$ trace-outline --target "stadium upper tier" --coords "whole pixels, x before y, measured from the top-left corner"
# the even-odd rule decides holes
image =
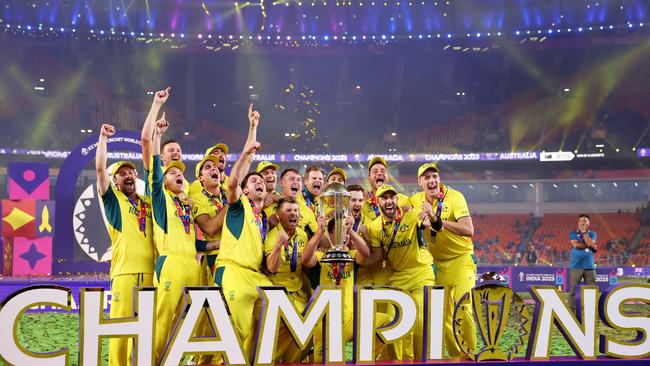
[[[97,42],[70,42],[54,39],[41,41],[5,37],[0,44],[0,90],[6,91],[0,101],[0,120],[4,121],[0,147],[68,150],[84,139],[96,134],[101,123],[110,122],[120,129],[139,130],[150,105],[153,91],[172,85],[172,94],[164,109],[171,124],[169,136],[181,141],[186,152],[198,152],[220,140],[238,149],[246,138],[246,106],[253,101],[262,115],[258,136],[266,152],[452,153],[457,152],[566,151],[615,153],[617,149],[632,155],[632,148],[650,146],[647,124],[650,117],[650,69],[646,65],[650,50],[638,47],[639,39],[626,42],[606,42],[573,48],[519,45],[468,53],[457,52],[441,43],[424,54],[407,49],[399,54],[371,54],[330,55],[324,52],[295,54],[263,52],[220,55],[213,52],[184,53],[154,45],[146,46]],[[127,60],[134,68],[126,70],[115,67],[114,59]],[[516,51],[519,56],[515,61],[508,53]]]

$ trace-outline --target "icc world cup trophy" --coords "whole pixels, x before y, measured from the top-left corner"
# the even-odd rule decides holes
[[[339,183],[331,183],[326,187],[324,192],[321,196],[324,204],[320,206],[320,215],[325,215],[325,206],[332,210],[330,214],[335,223],[334,238],[329,237],[332,245],[320,261],[326,263],[345,263],[354,261],[350,254],[344,247],[344,221],[348,213],[350,194],[344,185]]]

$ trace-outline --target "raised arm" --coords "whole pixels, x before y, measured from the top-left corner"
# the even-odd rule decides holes
[[[104,194],[110,185],[111,179],[107,170],[107,139],[115,134],[115,130],[114,126],[107,124],[103,124],[100,129],[100,133],[96,150],[96,166],[97,182],[100,195],[104,195]]]
[[[327,229],[327,219],[323,216],[318,216],[317,221],[318,225],[318,229],[316,233],[312,236],[303,250],[302,259],[302,264],[307,268],[311,268],[315,266],[318,261],[315,255],[315,253],[319,245],[320,240],[324,237],[324,233]]]
[[[251,103],[248,110],[249,128],[247,137],[246,144],[251,143],[257,141],[257,129],[260,119],[260,115],[258,111],[253,111],[253,104]]]
[[[240,183],[249,170],[252,163],[254,154],[261,146],[259,142],[253,142],[245,146],[243,151],[233,166],[228,182],[227,198],[229,203],[231,204],[237,201],[241,195],[242,191],[240,185]]]
[[[150,170],[149,166],[151,157],[156,154],[152,152],[154,143],[153,139],[155,138],[154,133],[156,126],[157,117],[161,107],[165,103],[171,92],[171,88],[167,87],[166,89],[155,93],[153,102],[149,112],[145,120],[141,134],[142,150],[142,157],[145,170]],[[160,148],[158,142],[158,153]],[[162,119],[165,118],[164,113]]]

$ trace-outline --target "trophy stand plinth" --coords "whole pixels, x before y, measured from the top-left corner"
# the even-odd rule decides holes
[[[319,262],[326,263],[335,263],[333,264],[342,263],[347,263],[354,262],[354,258],[350,255],[349,251],[341,249],[332,248],[327,251],[323,256]]]

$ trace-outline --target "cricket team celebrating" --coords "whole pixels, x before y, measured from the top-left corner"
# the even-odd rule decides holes
[[[375,156],[368,164],[369,192],[359,185],[349,185],[350,205],[343,227],[343,244],[355,261],[348,263],[321,263],[324,254],[336,241],[335,224],[320,196],[329,183],[346,183],[347,173],[338,167],[327,174],[317,166],[307,167],[303,174],[291,167],[281,171],[277,164],[261,161],[252,172],[250,168],[260,146],[256,134],[261,115],[250,105],[248,110],[249,132],[242,152],[227,177],[225,170],[229,147],[222,142],[210,147],[196,167],[194,181],[189,184],[180,144],[172,139],[161,143],[169,124],[160,110],[170,95],[171,88],[154,93],[153,103],[142,130],[142,154],[147,186],[145,196],[136,192],[137,169],[132,162],[120,161],[107,170],[107,141],[115,132],[115,126],[101,126],[96,158],[98,189],[104,205],[112,246],[110,318],[133,317],[133,287],[154,285],[157,289],[154,361],[160,359],[184,303],[183,288],[189,286],[220,286],[246,357],[251,357],[255,344],[255,329],[262,309],[258,286],[283,286],[297,310],[304,311],[314,290],[319,286],[340,286],[343,290],[343,342],[352,341],[354,320],[354,286],[392,286],[410,294],[416,303],[418,320],[411,334],[400,340],[387,344],[377,341],[376,359],[404,361],[420,359],[423,352],[423,287],[429,285],[446,285],[444,341],[450,358],[464,358],[456,338],[469,350],[476,349],[475,327],[471,306],[460,307],[456,320],[456,336],[452,327],[453,306],[475,285],[476,263],[471,238],[474,230],[467,203],[460,192],[442,184],[436,163],[424,163],[417,171],[421,191],[409,197],[400,193],[391,185],[386,160]],[[274,359],[276,363],[323,362],[322,331],[315,331],[311,346],[301,350],[286,327],[280,327]],[[132,342],[125,338],[110,338],[108,362],[112,365],[131,364]],[[377,307],[377,327],[391,325],[397,312],[389,303]],[[191,360],[195,364],[217,364],[225,362],[217,355],[197,355]],[[196,329],[197,337],[214,334],[208,318],[204,317]]]

